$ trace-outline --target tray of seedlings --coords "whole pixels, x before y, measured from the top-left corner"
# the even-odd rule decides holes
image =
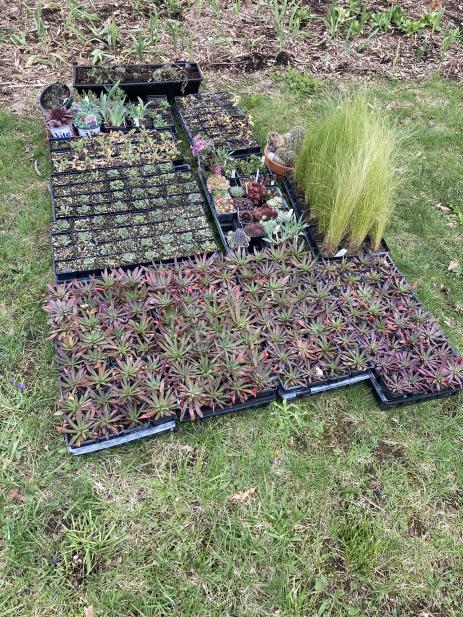
[[[452,395],[461,390],[463,383],[463,361],[419,303],[413,292],[388,256],[373,255],[341,260],[319,260],[309,253],[304,242],[295,240],[254,252],[238,251],[227,256],[218,254],[128,271],[119,269],[82,281],[77,280],[50,288],[46,309],[56,346],[61,392],[59,432],[65,433],[69,450],[77,455],[118,444],[117,438],[136,440],[149,434],[144,429],[163,430],[152,422],[168,423],[168,431],[176,421],[190,421],[266,404],[275,398],[277,384],[280,397],[289,398],[310,395],[370,379],[382,406],[389,407]]]
[[[111,182],[121,180],[125,182],[127,180],[137,182],[137,179],[152,176],[169,174],[177,170],[190,170],[189,166],[183,162],[169,161],[155,164],[141,164],[118,167],[64,172],[51,175],[50,186],[51,191],[54,195],[62,197],[70,195],[75,192],[77,193],[88,192],[102,192],[111,190],[116,187]]]
[[[284,399],[299,398],[367,380],[371,381],[381,405],[386,408],[452,395],[461,390],[463,383],[463,359],[449,344],[440,330],[425,311],[413,292],[389,257],[385,255],[370,255],[355,259],[321,260],[310,255],[303,244],[295,241],[250,254],[239,253],[232,257],[243,291],[243,300],[250,303],[256,318],[256,325],[264,334],[267,355],[273,371],[280,379],[279,395]]]
[[[72,138],[65,141],[50,140],[50,156],[53,174],[76,171],[85,171],[111,167],[120,167],[144,164],[155,164],[167,161],[176,161],[180,164],[183,159],[174,135],[169,131],[144,130],[139,132],[131,131],[127,133],[121,132],[101,133],[90,138]]]
[[[145,175],[141,175],[138,168],[125,168],[126,172],[134,169],[138,173],[111,176],[106,180],[90,180],[86,183],[76,183],[59,186],[54,185],[52,177],[51,189],[54,218],[89,216],[100,214],[112,214],[129,211],[143,211],[151,209],[166,209],[188,205],[202,204],[202,199],[198,191],[197,183],[188,166],[174,167],[171,163],[169,168],[163,173],[153,173]]]
[[[109,268],[151,263],[156,260],[167,260],[202,253],[209,253],[219,249],[204,209],[204,202],[190,171],[180,171],[185,180],[182,194],[178,186],[176,195],[152,198],[145,187],[139,199],[125,201],[114,197],[101,202],[94,193],[91,200],[82,204],[76,203],[73,195],[71,204],[67,204],[70,214],[66,215],[61,203],[54,203],[55,211],[59,215],[51,226],[51,234],[54,268],[57,281],[69,280],[77,275],[84,276]],[[82,213],[82,206],[91,213]],[[97,206],[101,214],[95,214]]]
[[[126,92],[130,99],[152,95],[165,95],[171,97],[197,93],[203,79],[199,64],[192,62],[181,61],[169,64],[138,64],[116,65],[86,65],[74,66],[73,73],[73,86],[78,91],[91,91],[98,94],[114,84],[118,83],[121,88]]]
[[[191,421],[267,404],[276,398],[276,380],[264,350],[265,341],[256,323],[255,312],[241,298],[235,275],[236,267],[217,252],[212,257],[202,257],[130,271],[117,270],[103,273],[100,277],[50,287],[46,309],[55,342],[61,395],[60,408],[61,418],[56,428],[65,435],[68,450],[74,454],[81,454],[121,444],[120,438],[132,441],[148,436],[150,430],[171,430],[174,421]]]
[[[195,153],[194,146],[198,139],[203,140],[217,148],[223,148],[229,152],[248,154],[259,152],[260,147],[256,137],[253,132],[247,115],[238,108],[228,93],[206,93],[183,97],[179,97],[174,100],[174,107],[176,111],[181,125],[192,147],[193,154]]]

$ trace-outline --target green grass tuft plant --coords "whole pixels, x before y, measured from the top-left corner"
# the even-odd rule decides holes
[[[375,250],[379,247],[384,230],[392,212],[394,195],[399,179],[396,168],[397,150],[397,139],[394,132],[390,130],[379,114],[373,111],[364,97],[360,95],[344,100],[315,125],[309,128],[295,167],[296,180],[305,193],[306,200],[310,207],[311,217],[315,218],[327,249],[333,251],[344,241],[353,249],[359,248],[369,233]]]

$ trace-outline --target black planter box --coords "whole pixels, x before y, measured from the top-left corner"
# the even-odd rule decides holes
[[[69,446],[70,438],[65,434],[66,447],[68,452],[73,455],[79,455],[88,454],[108,449],[156,435],[160,435],[175,430],[177,419],[175,415],[172,415],[153,422],[149,422],[139,427],[123,430],[119,433],[108,437],[85,441],[78,445]]]
[[[286,388],[280,383],[278,391],[279,396],[284,400],[296,400],[301,398],[318,394],[342,387],[359,383],[370,379],[370,371],[355,372],[348,375],[319,382],[306,386],[308,387],[299,386],[292,388]]]
[[[277,394],[276,390],[268,390],[257,395],[257,397],[249,397],[246,401],[237,403],[223,408],[206,408],[201,410],[203,414],[203,418],[197,417],[195,418],[194,422],[204,420],[209,418],[228,414],[251,408],[257,408],[268,404],[276,400]],[[192,422],[189,416],[188,412],[186,412],[182,420],[178,420],[183,423],[187,423]]]
[[[444,388],[438,391],[432,392],[412,393],[408,394],[396,395],[390,391],[376,371],[372,371],[371,378],[371,382],[373,390],[379,404],[380,409],[387,410],[428,401],[451,397],[457,395],[462,389]]]
[[[121,81],[120,86],[127,94],[130,99],[135,99],[138,97],[145,97],[149,95],[163,95],[171,97],[193,94],[198,92],[203,79],[199,64],[182,61],[168,65],[177,68],[183,69],[189,67],[195,75],[185,81],[179,80],[173,80],[146,82],[128,81]],[[73,68],[73,85],[76,90],[80,92],[85,90],[94,92],[98,94],[118,81],[117,79],[103,83],[83,83],[80,74],[96,68],[92,65],[75,65]],[[125,68],[136,70],[142,68],[155,70],[167,65],[165,64],[130,64],[128,65],[105,65],[107,69]]]

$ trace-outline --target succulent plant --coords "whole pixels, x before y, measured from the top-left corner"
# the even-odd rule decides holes
[[[207,177],[207,187],[212,194],[216,191],[227,191],[230,185],[228,179],[223,176],[214,174]]]
[[[265,205],[261,207],[255,207],[252,212],[254,218],[257,222],[269,220],[277,218],[278,214],[276,210],[271,207]]]
[[[224,214],[231,213],[235,212],[234,200],[230,197],[226,197],[218,196],[220,197],[215,197],[214,202],[216,209],[219,214]]]
[[[240,186],[236,185],[238,186],[232,186],[229,188],[229,192],[232,198],[242,198],[244,197],[246,193],[244,189]]]
[[[258,182],[247,182],[246,185],[246,196],[255,206],[259,206],[266,201],[268,196],[268,192],[266,188],[262,183]]]
[[[54,107],[45,113],[45,119],[47,126],[51,127],[56,128],[64,126],[71,125],[73,117],[70,110],[64,106],[57,106],[59,107]]]
[[[248,223],[244,228],[245,233],[250,237],[261,238],[265,235],[265,231],[263,227],[260,223]]]

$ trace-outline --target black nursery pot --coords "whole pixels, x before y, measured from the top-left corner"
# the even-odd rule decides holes
[[[65,98],[70,103],[66,106],[70,107],[71,102],[71,93],[69,87],[65,84],[61,82],[56,82],[46,87],[42,92],[39,97],[39,105],[43,111],[47,111],[51,109],[55,106],[59,106],[64,104]],[[47,100],[52,97],[54,88],[61,93],[58,95],[60,100],[52,102]]]
[[[192,75],[185,80],[145,81],[137,81],[136,78],[131,79],[126,79],[119,84],[130,99],[142,98],[151,95],[164,95],[169,97],[180,96],[197,93],[199,90],[203,77],[200,69],[199,64],[182,61],[169,65],[165,64],[107,65],[103,68],[110,70],[120,68],[125,68],[128,73],[131,69],[134,72],[141,70],[153,70],[161,68],[164,66],[171,66],[182,69],[188,69]],[[115,84],[117,79],[110,82],[100,83],[85,83],[84,74],[96,67],[92,65],[80,65],[73,67],[73,87],[78,91],[88,90],[98,94],[106,89],[106,87]]]

